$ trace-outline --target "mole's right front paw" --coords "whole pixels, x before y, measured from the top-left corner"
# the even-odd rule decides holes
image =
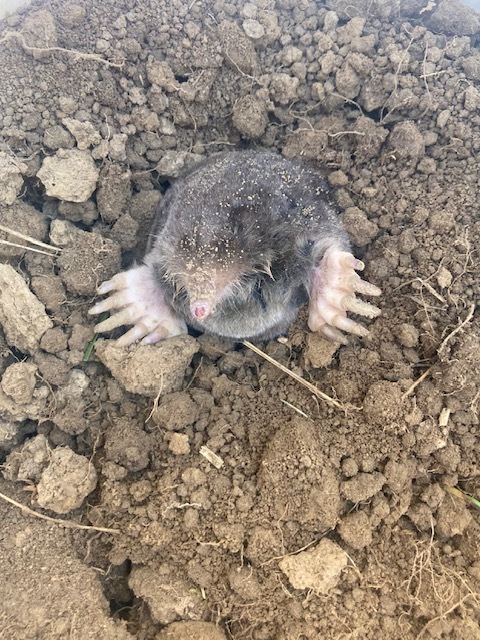
[[[312,271],[310,275],[310,300],[308,325],[312,331],[320,331],[328,338],[346,344],[347,340],[342,331],[360,336],[368,335],[368,330],[360,324],[347,317],[347,310],[365,317],[374,318],[380,315],[380,309],[373,305],[361,300],[356,297],[357,293],[368,295],[377,296],[381,295],[381,290],[374,285],[361,279],[356,272],[364,269],[364,264],[350,253],[332,246],[325,253],[320,263]]]
[[[112,315],[95,326],[95,331],[100,334],[125,325],[134,325],[131,329],[116,341],[118,346],[126,346],[140,340],[145,344],[153,344],[165,338],[187,333],[187,327],[185,321],[179,317],[167,301],[161,286],[156,280],[150,268],[146,266],[140,266],[118,274],[101,285],[97,290],[99,295],[110,294],[106,299],[96,304],[89,310],[89,314],[96,315],[108,311],[113,311]]]

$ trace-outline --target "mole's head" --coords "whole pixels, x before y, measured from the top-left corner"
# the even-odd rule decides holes
[[[247,239],[238,227],[227,226],[221,229],[215,226],[201,224],[183,233],[163,251],[161,260],[165,277],[173,286],[178,296],[183,296],[193,318],[202,323],[226,298],[234,298],[244,291],[251,287],[260,272],[270,274],[271,253],[250,235]]]

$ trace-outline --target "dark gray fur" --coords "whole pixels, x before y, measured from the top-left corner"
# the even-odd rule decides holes
[[[348,251],[350,247],[347,235],[340,225],[332,194],[324,178],[308,163],[291,160],[269,152],[237,151],[214,156],[201,163],[171,186],[160,204],[152,231],[145,261],[155,272],[167,298],[188,324],[202,331],[236,339],[266,339],[282,334],[295,318],[299,308],[307,300],[310,272],[331,245]],[[185,264],[193,262],[198,270],[215,260],[225,264],[235,264],[250,272],[227,298],[223,299],[207,319],[201,324],[191,316],[187,292],[175,290],[176,275],[184,271]],[[260,270],[268,264],[272,277]]]

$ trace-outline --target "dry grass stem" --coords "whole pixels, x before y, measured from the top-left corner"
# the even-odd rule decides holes
[[[0,498],[9,503],[15,506],[25,513],[43,520],[57,524],[68,528],[84,530],[89,530],[107,533],[116,534],[120,533],[119,529],[108,528],[104,527],[99,527],[91,525],[82,525],[70,520],[58,519],[39,513],[20,503],[0,492]]]
[[[451,409],[444,407],[441,412],[439,418],[438,423],[440,427],[445,427],[449,424],[448,423],[450,417]]]
[[[247,341],[243,341],[242,344],[243,344],[285,373],[307,388],[315,395],[330,404],[338,408],[344,409],[345,407],[339,402],[321,391],[314,385],[303,378],[299,375],[293,372],[273,358],[251,343]]]
[[[416,278],[415,281],[417,281],[421,283],[431,294],[433,296],[443,304],[446,304],[446,301],[444,297],[435,290],[433,286],[428,283],[427,281],[420,278]]]
[[[43,242],[38,240],[37,239],[17,231],[10,229],[10,228],[0,224],[0,231],[21,239],[26,241],[36,246],[41,247],[50,251],[54,252],[63,251],[63,249]],[[19,246],[26,249],[29,248],[22,245],[12,245],[15,246]]]
[[[308,419],[309,419],[309,416],[304,412],[300,409],[291,403],[285,400],[281,399],[281,402],[304,417]]]
[[[272,557],[265,561],[260,564],[261,567],[267,566],[271,563],[291,556],[295,556],[305,551],[314,545],[318,544],[322,540],[320,539],[316,539],[312,540],[305,545],[299,548],[294,551],[280,555]]]
[[[431,372],[433,368],[434,367],[430,367],[412,384],[402,396],[402,400],[409,396],[414,390]]]
[[[206,446],[202,446],[199,451],[200,455],[201,455],[214,466],[219,470],[224,464],[223,459],[216,454],[210,449]]]
[[[21,245],[17,243],[13,243],[6,240],[1,240],[0,238],[0,244],[13,247],[19,248],[33,252],[34,252],[52,257],[56,257],[56,254],[41,250],[42,249],[36,249],[25,245]]]
[[[152,408],[146,420],[145,419],[145,424],[147,424],[150,420],[158,408],[159,400],[161,396],[163,389],[163,374],[162,372],[161,377],[160,384],[158,393],[154,400]]]

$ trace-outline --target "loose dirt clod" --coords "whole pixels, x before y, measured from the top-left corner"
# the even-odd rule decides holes
[[[25,281],[11,266],[4,264],[0,266],[0,322],[9,345],[18,349],[23,353],[34,353],[39,347],[39,341],[47,329],[53,327],[53,323],[45,311],[44,307],[29,289]]]
[[[129,580],[130,587],[148,602],[152,615],[157,622],[166,625],[180,618],[187,620],[200,620],[204,613],[205,606],[200,593],[193,585],[184,580],[167,575],[163,571],[145,567],[134,567]]]
[[[46,157],[36,176],[44,183],[47,195],[66,201],[75,202],[85,202],[92,194],[96,188],[99,172],[89,152],[78,149],[66,150],[60,149],[54,156]]]
[[[291,556],[286,557],[279,561],[279,567],[287,576],[292,586],[296,589],[311,589],[318,593],[327,594],[338,582],[341,573],[348,563],[348,558],[346,554],[338,545],[327,539],[323,539],[315,547]]]
[[[165,394],[180,389],[184,378],[185,371],[198,347],[194,339],[188,336],[182,336],[162,342],[155,346],[141,345],[131,350],[118,348],[110,341],[101,340],[96,343],[95,351],[99,358],[112,373],[115,378],[130,392],[154,398],[161,389]]]
[[[92,463],[84,457],[76,454],[70,449],[66,447],[60,447],[51,452],[48,466],[43,472],[37,487],[37,501],[40,506],[61,514],[69,512],[80,507],[86,497],[95,489],[97,482],[97,473]]]
[[[23,179],[22,174],[27,171],[27,165],[23,163],[19,162],[2,151],[0,154],[0,202],[9,205],[13,204],[20,193],[23,186]]]

